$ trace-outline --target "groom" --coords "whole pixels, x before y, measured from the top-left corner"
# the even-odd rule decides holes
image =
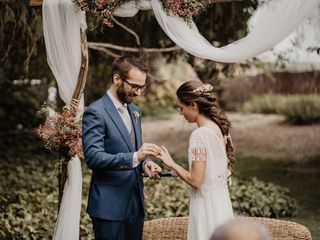
[[[141,111],[132,102],[145,88],[147,73],[147,66],[139,59],[132,56],[124,56],[114,60],[112,67],[112,84],[104,96],[90,105],[83,114],[83,146],[85,158],[88,166],[92,171],[92,175],[89,194],[88,207],[87,211],[91,218],[96,239],[129,240],[137,240],[142,239],[142,235],[144,219],[144,202],[142,172],[146,173],[152,178],[159,178],[161,168],[153,162],[144,159],[148,156],[157,156],[160,148],[155,144],[147,143],[142,144],[141,127]]]

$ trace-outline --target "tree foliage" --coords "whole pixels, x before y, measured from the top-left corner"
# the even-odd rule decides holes
[[[9,111],[13,108],[20,108],[17,112],[24,112],[22,101],[30,101],[28,96],[24,99],[20,98],[23,94],[17,92],[34,87],[30,85],[30,81],[25,81],[18,87],[14,84],[14,80],[32,79],[34,78],[41,79],[44,90],[48,84],[54,84],[55,82],[47,63],[42,28],[42,16],[41,8],[29,7],[29,0],[16,1],[2,0],[0,4],[0,50],[0,94],[16,104],[8,104],[0,99],[0,122],[5,122]],[[144,58],[151,66],[158,54],[146,54],[141,47],[148,48],[157,48],[174,46],[173,42],[168,38],[159,26],[152,11],[141,11],[132,18],[117,18],[122,23],[137,33],[141,41],[141,46],[136,42],[134,37],[117,24],[112,28],[104,28],[103,19],[97,17],[92,14],[87,14],[88,29],[87,33],[88,41],[95,42],[106,42],[124,46],[140,48],[141,52],[134,54]],[[246,23],[252,11],[257,5],[256,0],[213,4],[205,11],[198,15],[195,19],[200,31],[209,41],[218,46],[226,44],[244,36],[246,32]],[[89,74],[85,93],[86,102],[90,103],[104,92],[110,79],[108,75],[113,57],[90,50]],[[34,89],[31,97],[38,100],[38,104],[34,105],[34,99],[30,102],[31,109],[37,109],[45,99],[46,92],[42,92],[40,98]],[[168,59],[184,55],[193,65],[193,57],[180,50],[166,54]],[[203,74],[203,78],[209,78],[217,72],[215,67],[213,71]],[[35,116],[35,110],[33,110],[24,118],[28,119]],[[10,128],[17,126],[19,121],[11,121]],[[126,52],[118,52],[119,55]]]
[[[3,0],[0,4],[0,19],[1,23],[0,28],[0,73],[1,83],[16,79],[45,76],[48,72],[48,68],[45,63],[45,53],[43,50],[44,43],[43,36],[41,14],[41,9],[35,8],[29,8],[29,0],[17,1],[13,2],[8,0]]]
[[[0,2],[0,96],[0,130],[5,130],[19,126],[22,127],[33,127],[39,124],[39,120],[36,114],[45,98],[47,89],[45,85],[51,77],[46,61],[46,57],[44,49],[41,15],[41,10],[28,7],[29,1],[25,0],[21,1],[12,1],[6,0]],[[34,78],[42,80],[43,85],[33,86],[32,84]]]

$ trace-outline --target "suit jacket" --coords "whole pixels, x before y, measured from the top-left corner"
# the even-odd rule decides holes
[[[132,146],[127,128],[109,96],[105,93],[103,97],[90,105],[83,114],[83,127],[82,132],[84,155],[88,166],[92,171],[87,211],[90,216],[98,218],[116,221],[122,221],[127,218],[127,210],[130,199],[134,193],[134,191],[138,191],[141,201],[141,205],[144,209],[143,183],[142,176],[142,162],[135,168],[133,168],[133,153],[142,145],[141,118],[135,119],[134,112],[138,112],[141,117],[141,112],[137,106],[133,104],[128,104],[128,109],[132,124],[135,134],[136,146]]]

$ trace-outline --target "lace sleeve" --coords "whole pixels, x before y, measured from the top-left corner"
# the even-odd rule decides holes
[[[194,132],[190,138],[190,144],[189,148],[190,158],[191,161],[207,161],[207,149],[199,133],[195,134]]]
[[[195,147],[191,148],[191,161],[207,161],[207,151],[205,147]]]

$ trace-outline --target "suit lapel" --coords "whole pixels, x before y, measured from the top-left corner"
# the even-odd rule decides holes
[[[118,129],[126,143],[130,150],[130,151],[134,151],[131,143],[129,134],[127,129],[121,117],[110,98],[109,97],[106,92],[103,98],[103,100],[105,104],[105,109],[108,114]]]
[[[132,124],[134,130],[136,146],[135,145],[135,149],[139,148],[141,145],[141,139],[140,132],[138,126],[139,128],[139,120],[137,119],[135,119],[134,114],[135,111],[134,110],[132,104],[128,104],[128,109]]]

